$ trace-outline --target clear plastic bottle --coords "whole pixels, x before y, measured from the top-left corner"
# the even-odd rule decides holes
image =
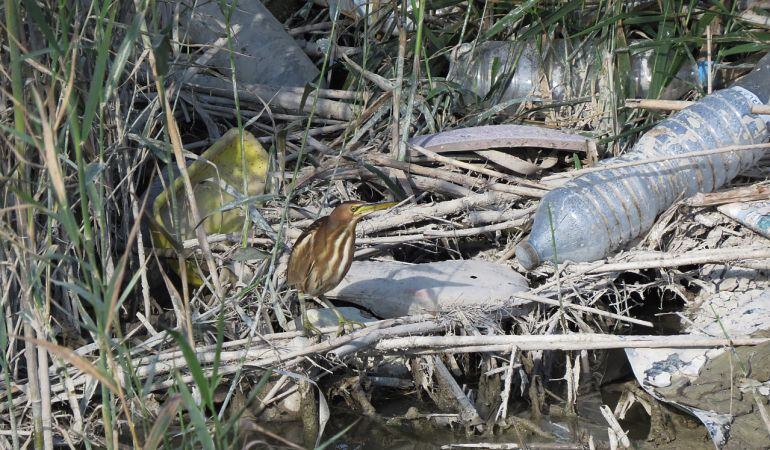
[[[556,101],[560,101],[580,96],[582,92],[594,92],[598,86],[589,87],[584,80],[593,80],[597,85],[605,69],[596,46],[591,42],[575,45],[563,39],[556,39],[543,45],[542,49],[534,42],[488,41],[475,46],[469,43],[460,45],[453,53],[447,78],[457,83],[472,95],[465,95],[466,102],[474,101],[474,96],[484,98],[500,78],[507,77],[505,91],[493,101],[520,100],[549,98]],[[652,81],[654,49],[632,52],[630,60],[631,70],[624,81],[628,90],[633,96],[646,98]],[[704,63],[691,64],[685,63],[659,95],[659,99],[678,99],[695,86],[704,87],[707,83]]]
[[[516,247],[516,257],[527,270],[547,261],[568,261],[583,262],[601,259],[614,250],[638,237],[651,227],[656,217],[676,201],[696,194],[715,190],[758,161],[766,153],[764,148],[741,150],[612,169],[585,174],[550,192],[543,198],[536,214],[530,236]],[[627,154],[602,161],[599,165],[608,165],[713,149],[729,146],[764,143],[769,137],[770,116],[751,114],[751,107],[757,104],[766,104],[770,95],[770,53],[761,60],[753,71],[729,88],[715,92],[663,121],[645,134]]]

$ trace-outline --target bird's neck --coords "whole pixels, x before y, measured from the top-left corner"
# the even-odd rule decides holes
[[[353,239],[355,239],[355,234],[356,228],[358,224],[361,219],[357,218],[353,220],[347,225],[348,231],[352,232]]]

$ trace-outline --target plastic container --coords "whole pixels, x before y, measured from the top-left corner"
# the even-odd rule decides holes
[[[765,154],[765,148],[706,155],[594,172],[578,177],[543,197],[535,217],[530,236],[516,247],[516,257],[527,270],[547,261],[561,262],[566,261],[585,262],[601,259],[614,250],[638,237],[649,229],[657,216],[677,200],[702,192],[715,190],[758,161]],[[715,92],[658,124],[641,138],[628,154],[600,162],[598,166],[622,163],[685,153],[705,151],[728,146],[762,143],[768,141],[770,117],[751,114],[751,107],[756,104],[766,104],[770,95],[770,53],[760,61],[755,70],[729,88]]]
[[[466,95],[465,100],[469,103],[475,100],[474,96],[483,98],[490,92],[493,83],[501,77],[509,77],[506,89],[495,101],[549,99],[559,101],[592,93],[599,89],[600,76],[605,69],[596,47],[589,42],[575,46],[562,39],[557,39],[541,50],[532,42],[521,43],[506,41],[489,41],[476,46],[465,44],[458,47],[452,57],[448,79],[459,84],[473,95]],[[631,54],[631,72],[627,77],[626,86],[631,96],[647,97],[652,79],[654,50],[650,49]],[[694,86],[706,86],[705,64],[685,64],[661,93],[659,99],[678,99]],[[584,79],[592,80],[597,84],[593,87],[584,83]]]
[[[280,86],[303,87],[317,78],[319,71],[314,64],[292,37],[288,35],[283,26],[259,0],[240,0],[233,8],[231,18],[232,45],[234,50],[233,63],[237,79],[240,83]],[[222,48],[213,54],[206,63],[208,67],[218,69],[229,78],[230,74],[230,56],[224,43],[227,36],[225,16],[219,2],[215,1],[205,2],[186,2],[180,14],[180,21],[186,38],[192,42],[206,47],[217,46]]]

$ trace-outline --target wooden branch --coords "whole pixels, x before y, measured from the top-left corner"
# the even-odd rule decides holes
[[[501,222],[523,218],[530,218],[537,211],[537,205],[533,205],[529,207],[521,209],[485,210],[476,210],[468,211],[466,216],[467,222],[471,225],[476,226],[484,224]]]
[[[439,388],[444,390],[455,400],[458,413],[462,423],[466,425],[477,425],[482,423],[483,421],[473,405],[465,394],[463,390],[454,379],[446,366],[438,356],[428,356],[434,368],[433,374],[438,382]]]
[[[389,212],[376,216],[371,219],[362,221],[358,228],[363,232],[370,233],[403,226],[435,217],[444,217],[462,212],[469,209],[476,209],[518,198],[507,194],[496,192],[487,192],[429,205],[421,205],[411,206],[396,213]]]

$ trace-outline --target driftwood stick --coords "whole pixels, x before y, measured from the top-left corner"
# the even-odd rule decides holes
[[[517,450],[521,449],[542,450],[582,450],[586,448],[585,446],[576,444],[567,444],[546,442],[542,443],[531,442],[527,442],[526,447],[522,447],[520,444],[512,443],[497,443],[486,442],[482,443],[475,443],[453,444],[442,445],[441,450],[462,449],[474,449],[497,450]]]
[[[619,443],[625,448],[630,448],[631,444],[630,440],[627,436],[627,432],[623,429],[610,409],[607,405],[603,405],[599,408],[603,416],[608,423],[611,429],[619,440]]]
[[[427,237],[463,237],[472,236],[489,232],[499,231],[522,226],[529,221],[526,219],[516,219],[500,223],[465,229],[449,230],[426,230],[423,234]]]
[[[394,244],[441,238],[452,238],[473,236],[481,234],[524,226],[529,221],[529,217],[524,219],[517,219],[499,223],[477,227],[453,230],[426,230],[420,233],[365,238],[357,238],[357,244],[379,245],[384,244]]]
[[[424,323],[415,323],[413,324],[407,324],[374,331],[359,338],[355,339],[332,350],[327,354],[331,357],[341,359],[360,350],[370,347],[380,340],[388,336],[408,334],[416,334],[437,331],[445,328],[439,324],[431,323],[429,326]]]
[[[457,354],[480,353],[509,353],[511,350],[511,345],[505,344],[497,344],[493,345],[475,345],[452,347],[426,348],[408,351],[409,355],[422,355],[445,354]]]
[[[467,216],[467,222],[472,225],[477,226],[484,224],[495,223],[507,221],[522,218],[529,218],[537,211],[537,204],[529,207],[521,209],[505,209],[500,211],[496,210],[476,210],[468,211]]]
[[[712,206],[736,202],[742,202],[758,200],[765,200],[770,198],[770,185],[764,184],[757,184],[749,186],[742,187],[711,193],[699,193],[683,201],[685,205],[693,207]]]
[[[469,425],[476,425],[483,422],[475,408],[461,388],[454,379],[448,369],[439,356],[428,356],[434,367],[434,375],[438,382],[440,388],[442,388],[452,396],[455,400],[460,418],[463,423]]]
[[[447,180],[417,175],[406,176],[402,170],[383,168],[383,172],[394,178],[403,177],[404,182],[410,182],[418,189],[422,191],[435,192],[443,193],[455,197],[464,197],[475,193],[466,187]],[[362,178],[375,181],[381,181],[376,175],[368,172],[362,172]]]

